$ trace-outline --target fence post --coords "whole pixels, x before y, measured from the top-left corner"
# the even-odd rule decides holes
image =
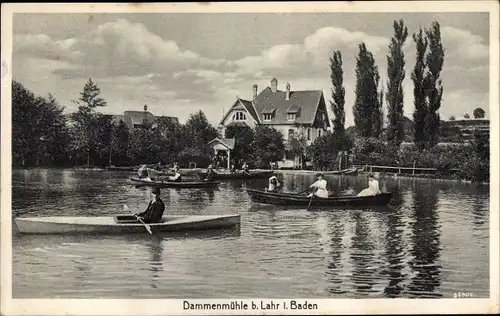
[[[416,160],[414,160],[413,167],[413,174],[412,172],[413,176],[415,174],[415,170]]]

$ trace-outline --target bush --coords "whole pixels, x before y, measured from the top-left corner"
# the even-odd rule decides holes
[[[352,149],[353,143],[351,136],[348,133],[344,134],[326,133],[326,134],[316,139],[314,143],[307,149],[307,155],[311,158],[314,168],[320,170],[332,170],[336,168],[338,164],[337,156],[340,151],[348,151]]]

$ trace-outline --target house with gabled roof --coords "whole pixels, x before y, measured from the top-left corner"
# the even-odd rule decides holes
[[[303,135],[309,145],[326,132],[330,127],[330,120],[328,116],[325,99],[322,90],[304,90],[292,91],[289,83],[286,84],[284,91],[278,89],[278,80],[274,78],[270,81],[270,86],[258,93],[258,85],[253,85],[253,98],[251,101],[238,98],[233,104],[229,110],[223,117],[219,125],[219,132],[224,138],[226,128],[235,125],[246,125],[253,128],[258,125],[265,125],[276,129],[284,135],[285,142],[296,136]],[[282,167],[293,166],[295,158],[284,152],[282,161],[277,163]]]

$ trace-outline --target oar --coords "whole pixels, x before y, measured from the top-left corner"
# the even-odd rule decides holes
[[[315,195],[314,196],[314,192],[311,196],[307,209],[307,211],[309,211],[312,201]]]
[[[149,225],[144,222],[140,217],[134,214],[133,214],[145,227],[147,231],[151,234],[152,234],[152,231]],[[123,206],[124,210],[125,211],[129,212],[128,211],[128,206],[126,205]]]
[[[295,194],[298,195],[299,195],[307,192],[308,190],[309,192],[309,188],[305,190],[298,193]]]

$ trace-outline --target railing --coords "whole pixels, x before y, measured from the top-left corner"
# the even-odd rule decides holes
[[[435,173],[439,170],[436,168],[431,168],[415,167],[415,165],[412,167],[389,166],[370,165],[352,165],[358,169],[362,169],[366,171],[373,172],[378,172],[382,171],[393,172],[397,171],[397,173],[406,173],[401,171],[407,171],[408,174],[410,170],[412,174],[419,173]],[[461,169],[450,169],[450,171],[455,172],[459,171]]]

